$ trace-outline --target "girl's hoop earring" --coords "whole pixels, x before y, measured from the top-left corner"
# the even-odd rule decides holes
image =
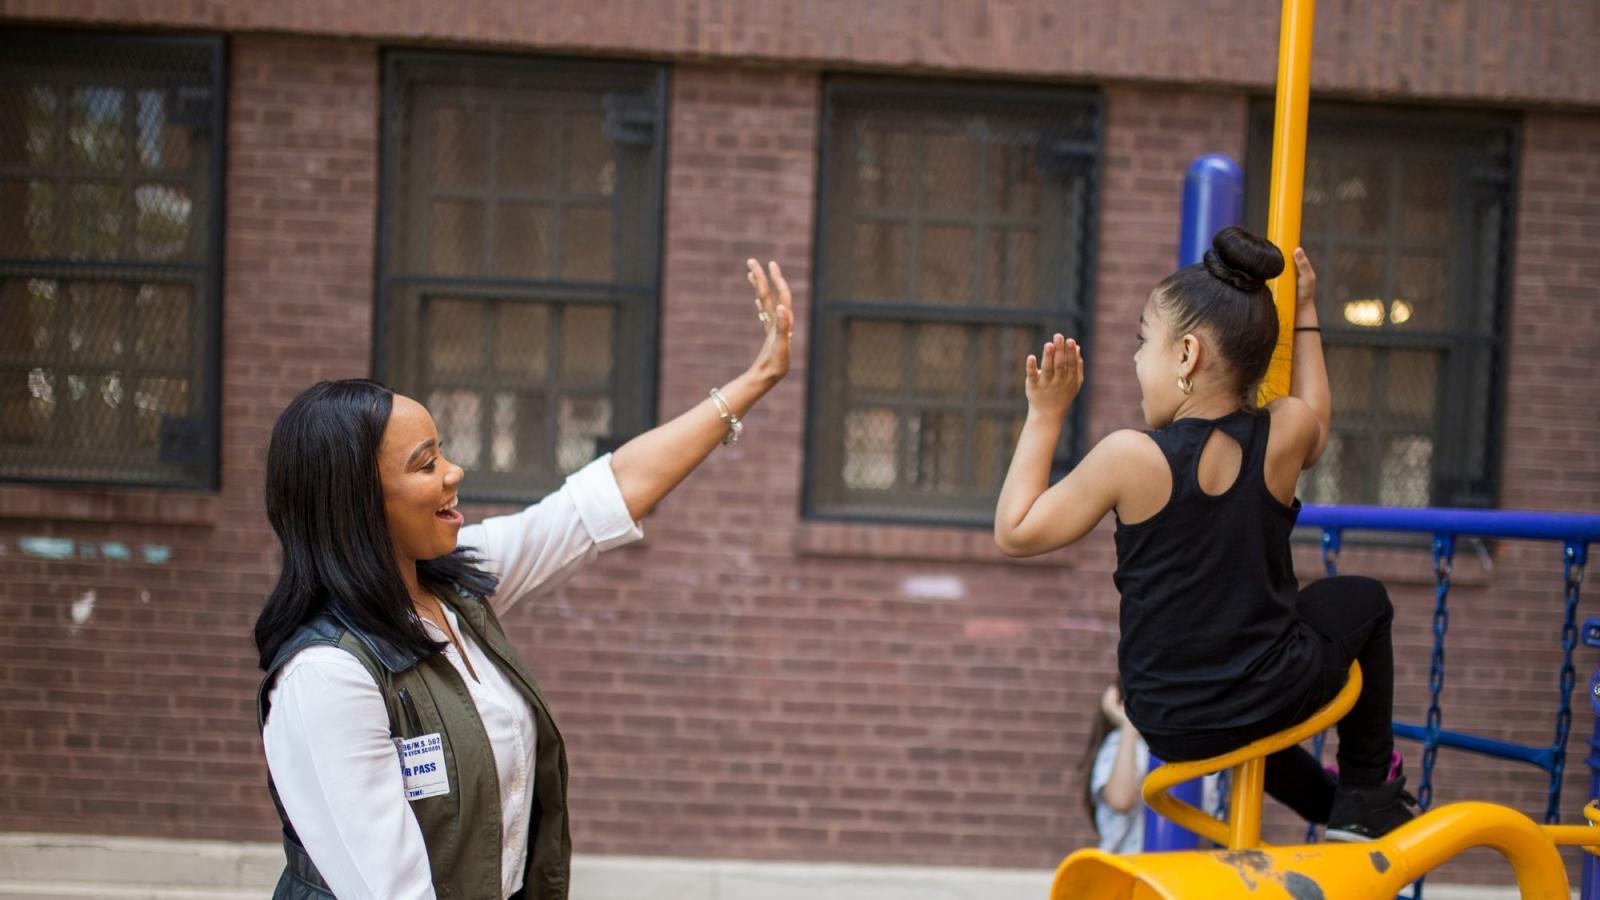
[[[1180,375],[1177,379],[1179,389],[1186,395],[1192,394],[1193,386],[1192,380],[1185,376]]]

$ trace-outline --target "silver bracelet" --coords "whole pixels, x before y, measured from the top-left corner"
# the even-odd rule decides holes
[[[714,387],[709,390],[709,395],[717,408],[719,416],[728,427],[728,431],[722,440],[722,444],[731,446],[738,444],[743,428],[743,423],[732,411],[719,389]]]

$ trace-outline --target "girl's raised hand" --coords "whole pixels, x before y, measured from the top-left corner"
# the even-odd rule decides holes
[[[1303,248],[1296,248],[1293,254],[1293,261],[1296,268],[1296,303],[1299,308],[1315,308],[1316,275]]]
[[[1030,354],[1026,361],[1025,391],[1031,410],[1048,415],[1063,416],[1084,385],[1084,362],[1081,350],[1074,340],[1067,339],[1058,333],[1046,344],[1038,357]]]

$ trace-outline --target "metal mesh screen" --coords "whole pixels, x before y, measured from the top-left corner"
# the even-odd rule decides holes
[[[652,413],[655,323],[658,292],[663,72],[657,67],[579,64],[425,54],[401,54],[390,57],[386,89],[384,261],[380,303],[381,368],[387,381],[430,407],[450,457],[473,473],[464,486],[472,499],[528,500],[545,493],[611,443],[646,426]]]
[[[218,292],[222,46],[219,39],[139,39],[134,37],[0,32],[0,269],[0,478],[47,481],[202,486],[214,484],[216,465],[216,365]]]
[[[1333,429],[1325,455],[1300,483],[1306,502],[1395,506],[1490,506],[1495,503],[1499,437],[1498,387],[1502,354],[1512,130],[1505,122],[1370,111],[1314,110],[1310,118],[1304,200],[1303,243],[1318,270],[1318,308],[1333,401]],[[1258,221],[1265,221],[1265,161],[1270,158],[1270,115],[1257,115],[1252,143],[1252,191]]]
[[[809,501],[814,514],[975,522],[990,516],[1026,411],[1020,380],[1025,356],[1056,329],[1084,338],[1098,120],[1098,100],[1088,93],[940,88],[834,82],[827,91],[815,354]],[[1063,464],[1076,440],[1075,418],[1060,445]]]

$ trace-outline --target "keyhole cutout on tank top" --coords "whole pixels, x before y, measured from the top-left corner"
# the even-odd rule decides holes
[[[1239,476],[1242,467],[1243,449],[1237,441],[1220,429],[1213,428],[1198,459],[1196,476],[1199,489],[1207,495],[1214,497],[1222,495],[1232,488]]]

